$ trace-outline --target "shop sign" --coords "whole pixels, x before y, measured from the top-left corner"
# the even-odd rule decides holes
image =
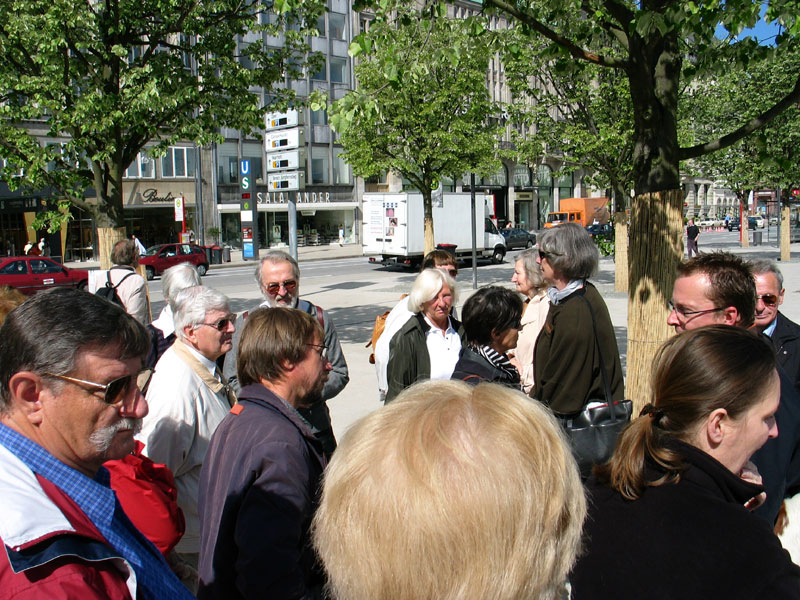
[[[142,203],[174,203],[175,199],[171,192],[167,192],[166,195],[160,196],[158,194],[158,190],[154,188],[149,188],[138,193]]]
[[[326,203],[331,203],[331,192],[274,192],[268,193],[258,192],[256,196],[258,204],[284,204],[293,201],[299,204]]]
[[[265,120],[265,130],[269,131],[275,129],[297,126],[301,124],[301,118],[300,114],[297,110],[291,109],[285,112],[275,112],[267,113]]]
[[[38,198],[7,198],[5,199],[0,199],[0,212],[7,213],[29,212],[34,211],[45,210],[47,207],[47,203],[44,199]]]

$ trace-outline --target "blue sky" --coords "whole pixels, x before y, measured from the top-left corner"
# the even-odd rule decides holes
[[[775,23],[769,23],[765,22],[764,17],[766,10],[766,4],[762,5],[760,18],[755,27],[750,29],[745,29],[740,36],[753,35],[761,44],[774,45],[774,38],[779,32],[779,26]],[[716,37],[723,38],[727,36],[726,30],[721,25],[716,28]]]

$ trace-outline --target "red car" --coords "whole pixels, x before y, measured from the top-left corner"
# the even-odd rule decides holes
[[[189,262],[195,265],[200,275],[204,276],[208,269],[208,261],[204,249],[195,244],[172,243],[158,245],[148,248],[144,256],[140,257],[139,262],[145,266],[147,279],[151,280],[157,275],[161,275],[166,269],[180,263]]]
[[[70,269],[46,257],[32,256],[22,256],[18,257],[7,257],[0,259],[0,285],[7,285],[18,290],[22,293],[29,296],[39,291],[54,287],[64,287],[84,289],[88,281],[88,271],[81,269]]]

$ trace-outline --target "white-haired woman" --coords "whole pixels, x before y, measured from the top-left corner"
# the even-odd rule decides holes
[[[516,284],[516,291],[525,296],[521,327],[516,347],[509,355],[512,363],[517,369],[520,375],[522,391],[531,394],[534,384],[534,350],[537,338],[545,322],[549,308],[549,299],[546,291],[548,286],[543,277],[538,262],[538,250],[532,248],[522,251],[516,258],[515,269],[511,281]]]
[[[417,276],[409,296],[408,307],[414,314],[391,340],[387,371],[388,387],[385,402],[390,402],[405,388],[419,381],[431,379],[450,379],[461,352],[463,335],[462,324],[450,315],[451,308],[456,299],[455,281],[448,274],[437,269],[425,269]]]
[[[162,276],[162,293],[166,303],[156,320],[146,326],[151,335],[151,346],[146,361],[146,367],[154,368],[156,363],[163,354],[174,342],[176,338],[174,320],[174,311],[175,299],[180,291],[190,287],[201,285],[201,278],[194,265],[190,263],[180,263],[165,270]]]

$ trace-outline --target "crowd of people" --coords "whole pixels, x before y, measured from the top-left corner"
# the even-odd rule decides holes
[[[162,276],[166,306],[151,324],[133,290],[138,247],[129,239],[114,246],[114,268],[101,275],[122,291],[120,303],[80,290],[48,290],[29,299],[4,289],[0,295],[0,533],[0,598],[392,599],[481,599],[800,598],[800,571],[780,544],[781,504],[800,489],[800,328],[778,310],[784,299],[782,274],[772,261],[747,262],[726,252],[702,253],[681,263],[671,293],[668,320],[677,334],[662,345],[652,366],[652,397],[620,435],[610,460],[585,473],[579,468],[566,426],[580,411],[626,400],[620,354],[606,303],[590,279],[598,269],[599,251],[582,227],[568,223],[541,233],[537,247],[518,254],[510,285],[489,285],[473,292],[456,312],[458,266],[452,254],[438,250],[427,256],[411,288],[388,315],[374,351],[378,391],[384,406],[355,422],[337,444],[326,402],[346,388],[350,373],[332,320],[325,310],[300,297],[300,265],[284,251],[268,251],[253,273],[264,301],[237,316],[225,294],[205,285],[191,264],[174,266]]]

